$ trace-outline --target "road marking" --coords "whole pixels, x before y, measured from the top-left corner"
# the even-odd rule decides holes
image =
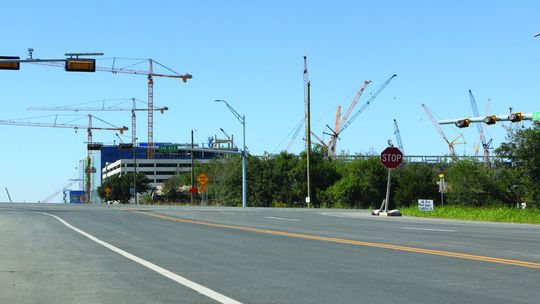
[[[429,231],[446,232],[457,232],[457,230],[441,229],[422,228],[412,227],[400,227],[400,229],[411,230]]]
[[[93,236],[80,229],[78,229],[59,217],[48,213],[38,212],[39,213],[53,217],[69,228],[97,243],[151,270],[178,283],[195,291],[220,303],[227,304],[243,304],[237,301],[217,292],[192,281],[168,270],[163,268],[112,245]]]
[[[280,220],[289,221],[294,221],[296,222],[301,220],[297,219],[285,218],[276,217],[272,217],[270,216],[265,218],[272,219]]]
[[[382,243],[370,242],[321,236],[296,233],[242,226],[228,225],[174,217],[145,211],[130,211],[137,214],[154,217],[176,222],[187,223],[211,227],[231,229],[260,233],[306,239],[323,241],[342,244],[354,245],[408,252],[419,253],[456,258],[470,260],[510,265],[538,269],[540,269],[540,263],[509,259],[500,258],[455,252],[420,248]]]

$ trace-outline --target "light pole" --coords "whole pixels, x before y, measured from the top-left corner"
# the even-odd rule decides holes
[[[134,194],[135,204],[138,205],[138,199],[136,187],[137,177],[137,171],[136,152],[136,142],[138,138],[134,138],[133,142],[134,142],[132,147],[133,155],[134,176],[134,178],[133,184]]]
[[[242,125],[243,127],[243,139],[242,160],[242,207],[247,207],[247,193],[246,170],[246,152],[245,129],[245,115],[241,115],[224,100],[215,100],[215,102],[221,102],[225,103],[228,109],[232,112]]]

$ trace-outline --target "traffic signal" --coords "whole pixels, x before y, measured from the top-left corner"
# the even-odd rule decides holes
[[[131,143],[120,143],[119,146],[120,150],[131,150],[133,148],[133,144]]]
[[[492,125],[496,123],[497,119],[496,120],[496,115],[491,115],[484,118],[484,123],[486,123],[488,125]]]
[[[87,149],[90,150],[101,150],[103,145],[101,144],[103,143],[88,143],[87,145]]]
[[[513,113],[508,116],[508,119],[512,122],[518,122],[522,121],[523,117],[522,118],[522,113],[520,112],[516,112],[518,113]]]
[[[470,123],[470,119],[462,119],[464,120],[459,120],[455,122],[455,125],[460,128],[464,128],[469,127]]]
[[[75,58],[77,59],[67,59],[65,65],[65,70],[69,72],[95,72],[96,68],[95,61],[95,59],[81,59]]]
[[[5,60],[20,60],[20,57],[10,56],[0,56],[0,70],[20,70],[20,62],[6,61],[2,61]]]

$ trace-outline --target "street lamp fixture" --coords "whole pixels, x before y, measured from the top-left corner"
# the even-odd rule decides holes
[[[214,101],[219,102],[225,103],[227,107],[234,115],[243,126],[243,138],[242,161],[242,207],[247,207],[247,192],[246,169],[246,159],[247,155],[246,151],[245,130],[245,115],[241,115],[233,108],[229,104],[227,101],[219,99]]]

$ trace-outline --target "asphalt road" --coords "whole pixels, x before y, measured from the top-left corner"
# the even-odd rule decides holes
[[[367,211],[308,209],[213,208],[179,207],[31,205],[27,204],[0,204],[0,303],[11,303],[540,303],[540,226],[407,218],[382,218],[369,216]]]

